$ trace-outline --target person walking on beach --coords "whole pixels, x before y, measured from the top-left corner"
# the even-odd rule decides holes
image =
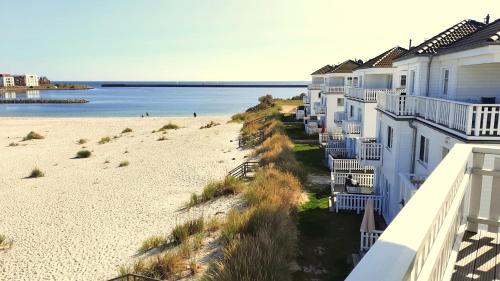
[[[194,118],[198,117],[197,116],[196,112],[193,113]]]

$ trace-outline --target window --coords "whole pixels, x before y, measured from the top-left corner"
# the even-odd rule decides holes
[[[321,98],[321,92],[322,91],[318,92],[318,98]]]
[[[353,78],[351,77],[347,77],[347,86],[352,86],[353,80]]]
[[[360,76],[359,79],[359,88],[363,88],[363,79],[362,78],[364,77]]]
[[[340,106],[344,106],[344,98],[337,98],[337,105]]]
[[[447,95],[448,94],[448,90],[449,74],[449,69],[443,69],[442,76],[442,84],[443,86],[442,91],[443,95]]]
[[[415,74],[415,70],[411,70],[410,73],[410,86],[409,91],[410,89],[410,94],[415,94],[415,83],[416,83],[415,79],[416,75]]]
[[[402,87],[406,87],[406,75],[401,75],[400,80],[400,86]]]
[[[419,159],[422,162],[427,164],[428,163],[429,145],[429,139],[428,139],[422,135],[421,134],[420,140]]]
[[[352,104],[350,107],[350,117],[354,117],[354,108]]]
[[[353,80],[353,85],[354,87],[358,87],[358,77],[354,77]]]
[[[386,142],[387,140],[386,147],[388,148],[392,148],[393,144],[393,128],[390,126],[388,126],[387,129],[387,138]]]

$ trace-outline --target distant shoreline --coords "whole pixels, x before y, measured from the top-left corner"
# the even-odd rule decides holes
[[[165,84],[150,84],[136,83],[132,84],[132,83],[128,84],[122,83],[105,83],[100,85],[103,87],[158,87],[185,88],[189,87],[206,88],[306,88],[308,85],[294,84],[209,84],[187,83]]]
[[[32,86],[30,87],[26,86],[4,87],[0,87],[0,92],[23,92],[33,90],[88,90],[93,89],[93,88],[87,85],[81,84],[71,84],[57,83],[53,83],[55,84],[51,84],[36,86]]]

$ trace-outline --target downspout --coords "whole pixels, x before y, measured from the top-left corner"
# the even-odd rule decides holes
[[[431,67],[432,61],[434,57],[434,54],[431,54],[429,58],[429,59],[427,67],[427,74],[426,89],[425,96],[429,96],[430,82],[430,77]],[[415,83],[414,80],[413,83]]]
[[[415,158],[416,150],[417,132],[417,127],[413,124],[414,120],[409,120],[408,122],[410,127],[413,131],[412,146],[411,153],[412,151],[411,158],[411,173],[409,174],[414,174],[415,172]]]

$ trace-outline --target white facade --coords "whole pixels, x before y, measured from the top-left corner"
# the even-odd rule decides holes
[[[435,169],[456,143],[500,143],[500,46],[495,45],[433,56],[432,60],[428,57],[415,57],[394,62],[397,75],[406,75],[406,96],[385,98],[378,102],[384,108],[378,114],[377,141],[384,144],[383,157],[383,164],[377,171],[379,192],[385,196],[384,216],[388,222],[392,221],[403,205],[407,203],[413,193],[417,191],[419,183],[412,186],[409,175],[414,175],[425,178]],[[392,149],[387,149],[388,130],[392,130]],[[394,98],[398,101],[389,109],[388,102]],[[481,103],[489,99],[488,104]],[[415,190],[409,192],[407,188]]]
[[[39,77],[37,75],[31,74],[26,74],[25,77],[25,82],[27,87],[35,87],[39,86]]]
[[[13,87],[15,85],[14,82],[14,77],[10,76],[1,76],[0,79],[0,87]]]

